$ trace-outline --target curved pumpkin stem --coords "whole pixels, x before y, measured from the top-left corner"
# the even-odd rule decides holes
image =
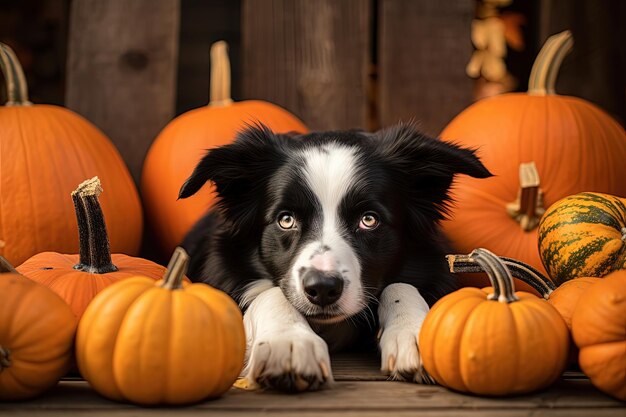
[[[528,92],[529,95],[544,95],[555,94],[555,84],[562,62],[565,57],[573,48],[573,37],[571,31],[567,30],[549,37],[540,51],[533,65],[529,79]]]
[[[169,263],[161,285],[162,288],[173,290],[182,288],[182,282],[188,267],[189,257],[186,251],[182,247],[177,247],[174,251]]]
[[[213,44],[210,51],[211,65],[210,88],[210,106],[226,106],[232,104],[231,91],[231,73],[230,64],[228,56],[228,47],[226,41],[218,41]]]
[[[472,251],[469,255],[470,258],[478,263],[484,270],[487,274],[494,288],[494,294],[489,295],[489,299],[509,303],[514,302],[519,300],[514,291],[513,279],[510,272],[507,267],[498,256],[483,248],[479,248]]]
[[[33,104],[28,99],[28,89],[24,73],[21,65],[12,49],[6,44],[0,43],[0,69],[4,76],[6,82],[7,98],[6,106],[29,106]]]
[[[520,188],[516,200],[506,205],[507,214],[519,223],[521,228],[525,231],[530,231],[537,227],[541,218],[545,212],[543,204],[543,194],[540,188],[540,178],[534,162],[521,163],[519,168]]]
[[[513,277],[517,278],[529,285],[541,294],[544,299],[548,299],[550,295],[556,288],[553,282],[551,281],[535,268],[523,262],[513,259],[505,257],[499,257],[500,259],[508,269]],[[470,273],[485,272],[484,268],[473,258],[468,255],[462,254],[452,254],[446,256],[449,266],[450,272],[455,273]]]
[[[10,355],[11,351],[7,348],[5,348],[0,345],[0,374],[4,368],[8,368],[12,365]]]
[[[101,184],[97,176],[82,183],[71,194],[75,209],[78,224],[79,240],[79,263],[73,267],[75,269],[89,273],[102,274],[116,271],[119,269],[112,263],[109,240],[102,210],[98,198],[102,191]]]

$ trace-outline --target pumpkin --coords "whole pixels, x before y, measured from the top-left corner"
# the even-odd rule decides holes
[[[506,265],[494,254],[484,249],[476,249],[469,256],[487,272],[493,288],[486,291],[469,287],[463,288],[440,299],[426,316],[418,338],[424,369],[440,384],[455,390],[483,395],[504,395],[525,393],[548,386],[558,378],[566,366],[569,344],[569,335],[566,325],[556,310],[547,302],[531,294],[523,292],[514,293],[512,276]]]
[[[448,220],[441,223],[455,250],[465,253],[476,247],[483,246],[501,255],[521,260],[545,274],[537,246],[538,233],[536,228],[544,209],[565,196],[585,191],[591,191],[626,196],[626,183],[623,179],[626,175],[626,135],[621,125],[597,106],[582,99],[554,94],[554,86],[560,64],[573,43],[570,32],[564,32],[549,39],[539,54],[531,73],[528,92],[505,94],[478,101],[454,118],[440,135],[445,140],[452,140],[461,145],[478,149],[482,161],[495,176],[479,181],[468,177],[460,177],[456,180],[452,195],[456,202]]]
[[[626,210],[625,199],[605,194],[585,192],[563,198],[551,206],[541,220],[539,227],[539,252],[546,270],[555,283],[560,284],[568,280],[582,276],[601,277],[613,271],[626,268]]]
[[[157,282],[145,277],[131,278],[115,284],[102,291],[87,309],[79,325],[76,342],[76,356],[81,375],[103,396],[116,400],[127,400],[141,404],[182,404],[195,402],[210,397],[216,397],[226,392],[236,379],[243,366],[245,347],[245,337],[241,313],[235,302],[224,293],[203,283],[190,284],[183,287],[181,281],[188,262],[188,255],[180,248],[176,248],[163,281]]]
[[[230,96],[230,70],[225,42],[221,41],[214,44],[211,49],[212,70],[211,75],[211,97],[208,106],[192,110],[181,115],[168,124],[155,140],[147,154],[143,169],[141,185],[143,201],[151,224],[151,228],[162,247],[163,252],[168,254],[181,242],[188,231],[213,203],[214,197],[209,186],[189,199],[177,200],[180,188],[208,149],[232,142],[238,131],[243,130],[247,125],[260,122],[279,133],[294,131],[303,133],[308,130],[296,117],[277,106],[264,101],[249,101],[233,102]]]
[[[22,400],[34,397],[55,385],[68,370],[71,364],[76,323],[75,318],[67,304],[49,289],[3,267],[0,276],[0,400]]]
[[[563,318],[569,330],[571,331],[572,325],[572,316],[575,308],[581,296],[588,290],[590,286],[600,281],[600,278],[588,277],[580,277],[564,283],[551,293],[548,300],[553,307],[558,311]]]
[[[111,244],[114,251],[132,254],[138,253],[142,234],[142,211],[136,187],[120,155],[108,138],[94,126],[77,114],[64,108],[50,105],[34,105],[28,100],[27,87],[22,69],[12,50],[6,45],[0,43],[0,66],[7,85],[8,101],[5,106],[0,106],[0,181],[0,213],[2,217],[0,224],[0,254],[17,266],[31,256],[44,251],[75,253],[79,248],[73,212],[70,206],[65,203],[65,199],[79,181],[97,175],[109,185],[110,194],[103,198],[102,205],[109,222]]]
[[[580,350],[579,357],[579,364],[582,370],[596,387],[609,394],[621,400],[626,401],[626,271],[621,270],[609,274],[582,294],[575,308],[572,318],[572,332],[574,340]]]
[[[122,254],[111,254],[104,217],[98,199],[102,190],[99,178],[95,177],[80,184],[76,190],[71,194],[74,205],[78,228],[79,242],[79,254],[68,255],[55,252],[42,252],[32,257],[18,267],[17,271],[25,276],[50,288],[68,303],[76,317],[80,319],[85,309],[94,296],[108,285],[131,276],[142,275],[157,280],[163,276],[165,268],[151,261]]]

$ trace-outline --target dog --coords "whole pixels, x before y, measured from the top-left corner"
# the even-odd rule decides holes
[[[472,150],[423,135],[411,124],[402,124],[376,132],[336,131],[301,134],[277,134],[260,124],[247,126],[233,143],[209,150],[180,189],[179,199],[195,194],[208,180],[214,184],[219,198],[215,207],[196,223],[182,244],[191,257],[188,275],[192,280],[205,282],[230,294],[243,308],[247,344],[246,364],[242,375],[254,384],[286,391],[316,390],[333,382],[329,353],[374,339],[378,327],[382,371],[396,379],[427,383],[432,381],[422,368],[418,343],[419,330],[431,304],[457,287],[456,279],[449,273],[444,256],[450,250],[438,224],[448,213],[451,201],[448,193],[455,175],[464,174],[481,179],[492,176]]]

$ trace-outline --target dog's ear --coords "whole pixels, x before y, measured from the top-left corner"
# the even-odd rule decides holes
[[[275,134],[266,126],[260,125],[250,126],[239,134],[233,143],[209,150],[195,168],[191,175],[182,186],[179,193],[179,198],[186,198],[192,196],[208,181],[214,182],[219,197],[218,206],[222,211],[227,219],[239,225],[252,218],[257,214],[260,199],[258,193],[263,191],[270,175],[281,166],[285,159],[285,153],[283,147],[285,136]]]
[[[462,147],[456,144],[429,137],[419,132],[411,124],[401,124],[396,126],[379,131],[374,136],[374,140],[379,151],[387,162],[395,169],[396,175],[402,178],[402,184],[408,188],[404,191],[413,197],[414,203],[421,207],[416,208],[435,220],[442,219],[447,211],[449,196],[449,190],[455,174],[464,174],[479,178],[486,178],[492,175],[476,155],[476,150]]]

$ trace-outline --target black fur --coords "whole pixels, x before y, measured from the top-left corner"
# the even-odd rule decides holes
[[[340,204],[340,216],[345,222],[344,232],[361,262],[361,281],[376,297],[386,285],[402,281],[416,286],[429,304],[456,288],[456,280],[448,271],[444,256],[450,250],[438,224],[447,214],[450,202],[449,189],[455,175],[461,173],[484,179],[491,175],[475,155],[475,151],[425,136],[409,125],[401,125],[372,134],[357,132],[321,132],[302,135],[280,135],[259,124],[240,133],[234,143],[210,150],[180,190],[180,199],[194,194],[209,180],[216,185],[219,202],[188,234],[182,245],[190,254],[192,261],[189,275],[193,280],[206,282],[225,291],[238,300],[245,285],[252,281],[265,278],[271,280],[288,294],[289,289],[283,280],[299,247],[309,239],[314,227],[318,203],[304,185],[298,171],[304,162],[298,160],[298,151],[332,142],[354,147],[359,155],[359,174],[354,186]],[[362,333],[357,321],[342,323],[352,332],[347,332],[337,325],[315,328],[329,343],[329,348],[344,346]],[[297,231],[286,233],[275,228],[276,215],[285,207],[298,212],[298,217],[305,220]],[[375,210],[381,216],[381,227],[371,232],[364,232],[354,227],[364,210]]]

